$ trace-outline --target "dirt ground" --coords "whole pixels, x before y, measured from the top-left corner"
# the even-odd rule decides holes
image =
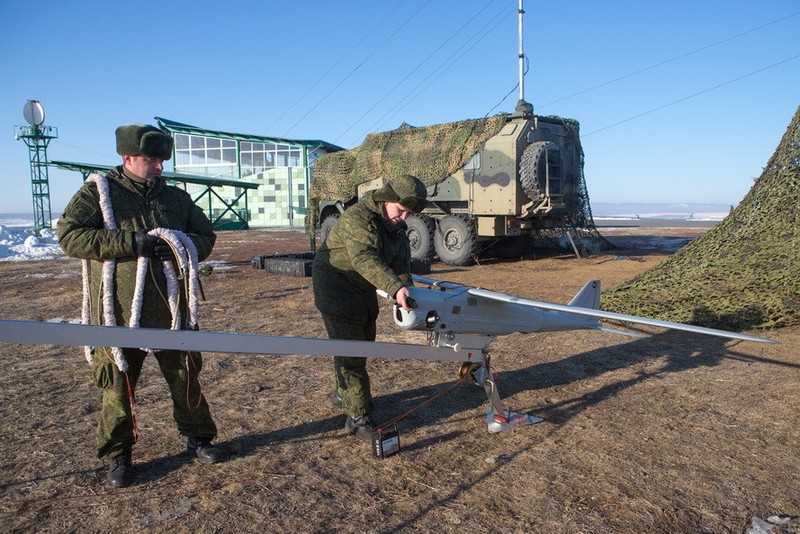
[[[79,347],[0,345],[0,524],[4,532],[351,532],[744,533],[755,518],[790,518],[772,532],[800,530],[800,394],[800,327],[758,333],[783,343],[770,345],[636,327],[652,336],[639,338],[589,331],[503,336],[492,345],[493,364],[500,373],[498,384],[505,406],[544,418],[540,424],[498,434],[487,433],[483,389],[457,381],[458,364],[415,361],[370,360],[378,422],[397,416],[444,391],[399,422],[401,452],[383,460],[373,458],[369,446],[343,434],[344,416],[327,403],[333,366],[329,357],[206,354],[201,380],[220,432],[217,442],[227,458],[220,464],[204,466],[184,454],[185,441],[175,431],[167,389],[153,360],[147,362],[136,393],[140,439],[134,451],[136,484],[116,491],[105,484],[106,466],[94,457],[94,433],[100,400]],[[215,269],[203,282],[206,299],[200,306],[203,330],[310,337],[326,337],[311,297],[310,278],[282,276],[251,267],[255,255],[309,250],[308,239],[301,231],[221,232],[212,258]],[[591,278],[609,288],[656,264],[670,253],[658,248],[666,244],[679,248],[703,229],[602,229],[603,234],[623,248],[585,259],[545,250],[529,250],[522,261],[483,260],[479,266],[455,267],[435,263],[429,276],[530,298],[565,303]],[[43,321],[75,320],[80,317],[80,263],[66,258],[54,261],[0,262],[0,318]],[[422,342],[421,334],[398,331],[390,322],[388,304],[383,304],[378,335],[380,341]]]

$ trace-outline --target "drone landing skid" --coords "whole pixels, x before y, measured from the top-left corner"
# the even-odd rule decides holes
[[[501,399],[495,382],[496,376],[490,370],[490,365],[488,352],[484,351],[484,361],[482,366],[474,370],[472,375],[478,384],[482,384],[484,388],[488,398],[490,406],[487,410],[487,427],[489,433],[497,433],[502,431],[515,429],[537,423],[542,422],[544,419],[532,415],[514,412],[512,410],[503,408]]]
[[[514,412],[508,409],[504,410],[502,414],[495,414],[493,408],[487,409],[487,425],[489,433],[497,433],[502,431],[511,430],[544,421],[543,419],[532,415]]]

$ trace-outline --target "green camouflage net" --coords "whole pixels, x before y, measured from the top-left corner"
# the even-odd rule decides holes
[[[595,225],[591,209],[589,196],[584,173],[584,164],[585,156],[580,143],[580,126],[578,120],[550,116],[549,118],[559,119],[567,126],[580,151],[580,175],[576,183],[575,201],[577,206],[570,212],[560,214],[559,225],[553,228],[537,230],[533,236],[533,243],[535,247],[569,250],[574,246],[579,256],[586,257],[596,252],[614,249],[613,245],[600,234]],[[566,230],[575,238],[572,244],[566,241]]]
[[[800,324],[800,107],[794,117],[779,145],[761,175],[736,209],[713,229],[653,268],[603,294],[603,308],[612,311],[729,330],[780,327]]]
[[[416,176],[428,186],[436,184],[455,172],[490,138],[499,132],[507,120],[507,115],[503,114],[488,118],[470,120],[416,128],[405,125],[391,131],[369,134],[361,145],[355,149],[327,154],[319,158],[315,163],[311,188],[311,200],[307,222],[308,229],[313,229],[318,220],[320,199],[346,202],[356,196],[358,184],[380,177],[401,174],[410,174]]]
[[[313,237],[319,217],[319,203],[321,199],[346,202],[356,197],[358,184],[380,177],[401,174],[411,174],[418,177],[428,186],[439,183],[465,165],[469,159],[484,143],[499,132],[509,119],[509,114],[500,114],[489,118],[475,119],[416,128],[405,124],[395,130],[368,135],[363,143],[355,149],[326,154],[317,160],[314,167],[308,215],[306,219],[307,231]],[[559,214],[560,220],[553,230],[541,230],[537,236],[549,245],[565,248],[564,229],[570,230],[577,239],[576,246],[585,250],[585,246],[590,240],[595,248],[611,248],[610,244],[598,234],[593,221],[583,171],[583,153],[581,149],[580,176],[577,183],[576,208],[572,213]],[[580,148],[578,121],[556,117],[548,117],[562,121],[572,134]]]

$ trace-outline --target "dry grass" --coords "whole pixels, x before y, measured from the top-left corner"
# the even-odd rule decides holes
[[[505,336],[493,345],[493,363],[501,373],[499,387],[507,406],[543,417],[544,423],[510,432],[488,435],[485,424],[486,399],[482,389],[464,383],[400,421],[402,452],[384,460],[373,459],[368,446],[342,434],[343,416],[326,403],[331,371],[329,358],[206,354],[202,382],[220,431],[218,442],[227,456],[224,463],[206,467],[181,454],[184,443],[175,430],[165,384],[153,362],[146,363],[137,394],[141,438],[134,454],[138,480],[129,488],[114,491],[105,484],[105,466],[94,458],[94,430],[100,401],[79,348],[0,345],[0,524],[10,532],[134,532],[244,532],[261,531],[314,532],[745,532],[753,516],[800,515],[799,401],[800,329],[790,328],[767,333],[783,345],[765,345],[651,330],[652,336],[637,339],[592,332]],[[205,279],[201,326],[206,330],[325,337],[312,301],[309,279],[279,276],[249,267],[253,255],[308,250],[306,236],[297,232],[223,232],[211,260],[230,262]],[[538,299],[565,302],[589,279],[601,278],[606,288],[622,282],[663,260],[663,252],[632,250],[582,260],[538,251],[536,259],[455,268],[436,263],[431,276]],[[0,318],[45,320],[79,317],[80,269],[78,261],[67,259],[50,262],[0,263]],[[370,363],[379,421],[391,418],[450,386],[457,379],[455,364],[378,360]],[[419,340],[390,326],[386,307],[379,323],[380,341]]]

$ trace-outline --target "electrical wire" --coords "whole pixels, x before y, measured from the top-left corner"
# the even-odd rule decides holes
[[[576,93],[572,94],[537,107],[537,109],[565,100],[631,77],[641,73],[719,45],[794,17],[800,15],[800,12],[796,12],[718,41],[658,63]],[[448,69],[444,69],[425,86],[421,90],[417,91],[428,78],[424,80],[378,120],[374,123],[369,131],[362,135],[362,138],[373,131],[377,131],[426,89]],[[686,97],[630,118],[589,133],[594,133],[617,125],[680,102],[693,97],[734,82],[742,78],[739,78]],[[487,116],[503,102],[518,88],[518,84],[494,107],[488,111]],[[473,47],[471,46],[460,55],[458,60]],[[789,59],[766,68],[770,68],[795,58]],[[744,78],[760,71],[757,71],[741,77]],[[503,21],[502,20],[496,23],[492,30]],[[412,95],[413,91],[417,93]],[[585,136],[590,134],[581,134]]]
[[[261,134],[265,135],[293,109],[325,78],[347,57],[357,48],[406,2],[408,0],[403,0],[382,19],[366,34],[323,74],[301,95],[289,106],[285,109],[283,113],[268,126]]]
[[[386,93],[366,111],[349,127],[340,134],[333,142],[336,143],[347,133],[351,130],[390,95],[396,90],[409,78],[416,72],[435,55],[447,44],[451,41],[488,8],[490,4],[487,3],[456,31],[452,34],[422,61],[419,63],[398,82],[394,86],[391,90]]]
[[[502,105],[505,100],[519,88],[519,82],[517,82],[513,88],[493,107],[484,115],[484,118],[488,117],[491,112],[495,109]],[[525,67],[523,72],[523,76],[528,73],[529,67],[529,60],[526,54],[525,58]]]
[[[517,12],[500,12],[493,20],[495,24],[474,41],[465,43],[438,66],[436,70],[425,78],[403,98],[373,124],[368,131],[361,136],[362,137],[369,133],[376,131],[384,125],[421,94],[446,72],[456,64],[459,59],[460,59],[489,35],[502,23],[510,16]],[[491,22],[483,27],[486,28]]]
[[[582,133],[581,136],[583,138],[644,116],[690,99],[736,82],[762,72],[799,58],[800,54],[788,58],[773,64],[722,83],[665,104],[614,123],[587,133]]]
[[[392,118],[421,94],[446,72],[451,68],[473,48],[477,45],[505,21],[513,13],[509,12],[501,11],[490,22],[495,22],[494,25],[476,40],[470,44],[469,41],[465,43],[438,66],[436,70],[425,78],[411,91],[376,122],[371,126],[373,131],[384,126]]]
[[[711,48],[775,24],[796,16],[800,15],[800,12],[796,12],[787,16],[772,21],[721,40],[696,49],[660,62],[613,79],[583,90],[538,106],[537,110],[545,107],[595,90],[667,64]]]
[[[70,144],[63,141],[59,139],[54,139],[50,142],[53,144],[60,145],[75,149],[103,158],[113,159],[115,160],[121,157],[115,153],[113,155],[108,153],[99,152],[95,150],[88,148]]]
[[[363,60],[332,89],[313,106],[297,121],[290,127],[284,135],[285,138],[294,128],[314,111],[318,107],[349,78],[365,64],[404,27],[433,0],[428,0],[409,17],[371,53]]]

